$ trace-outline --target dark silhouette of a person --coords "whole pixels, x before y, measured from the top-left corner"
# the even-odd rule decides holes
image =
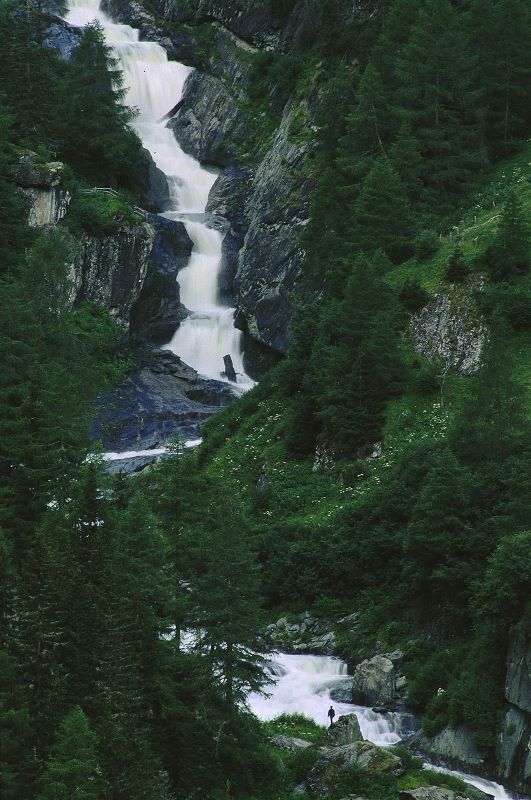
[[[334,717],[335,715],[335,711],[333,707],[331,705],[328,711],[328,716],[330,720],[330,726],[332,726]]]

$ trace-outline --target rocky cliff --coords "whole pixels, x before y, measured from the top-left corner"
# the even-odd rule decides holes
[[[508,655],[505,688],[505,697],[510,705],[504,718],[498,739],[497,754],[501,780],[509,782],[516,790],[531,794],[531,635],[529,629],[522,624],[513,631]]]

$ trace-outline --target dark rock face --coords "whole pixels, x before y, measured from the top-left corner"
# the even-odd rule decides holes
[[[433,761],[470,772],[480,772],[484,766],[484,760],[483,755],[477,747],[469,731],[463,725],[456,728],[447,727],[433,737],[427,737],[421,732],[415,734],[409,739],[408,744],[414,751],[427,755]]]
[[[156,344],[163,344],[169,341],[182,320],[186,317],[187,311],[180,302],[177,274],[188,263],[193,245],[183,223],[169,220],[156,215],[148,215],[148,219],[155,230],[155,235],[150,260],[150,264],[139,296],[132,310],[131,317],[131,336],[134,341],[145,339]]]
[[[157,213],[170,209],[170,196],[168,183],[165,175],[156,165],[150,153],[145,149],[143,149],[143,157],[140,171],[143,188],[140,200],[142,207]]]
[[[234,288],[234,281],[238,264],[238,258],[243,242],[246,228],[245,211],[245,199],[249,184],[249,171],[241,168],[229,166],[222,171],[211,190],[206,208],[207,212],[227,220],[228,226],[222,244],[222,261],[219,286],[220,298],[228,304],[232,303]]]
[[[289,339],[289,326],[293,311],[293,294],[297,289],[301,276],[302,251],[299,239],[309,214],[308,202],[309,190],[308,180],[300,175],[307,151],[306,147],[290,141],[289,132],[294,111],[288,109],[285,113],[270,150],[257,170],[246,208],[248,228],[240,255],[235,284],[239,312],[245,320],[249,334],[259,342],[282,353],[287,351]]]
[[[175,114],[168,123],[185,152],[190,153],[201,162],[224,166],[230,163],[234,158],[234,142],[244,140],[244,114],[240,110],[224,84],[219,78],[199,72],[194,72],[187,78],[182,99]]]
[[[72,274],[74,287],[73,300],[78,303],[88,299],[108,309],[117,322],[125,329],[129,327],[131,309],[140,295],[147,272],[154,239],[154,229],[146,222],[140,222],[135,226],[124,226],[114,235],[101,238],[84,234],[76,239],[77,245]]]
[[[99,415],[93,424],[92,436],[101,441],[104,450],[116,452],[141,451],[165,446],[171,437],[177,434],[187,440],[199,438],[201,425],[214,413],[234,400],[234,393],[228,384],[216,381],[199,379],[196,372],[169,351],[146,349],[138,352],[136,369],[129,374],[116,389],[104,396],[99,403]]]
[[[508,656],[505,689],[505,696],[510,705],[503,721],[497,744],[497,753],[500,777],[516,789],[527,794],[531,793],[531,750],[528,745],[531,740],[531,636],[525,628],[518,626],[512,634]]]

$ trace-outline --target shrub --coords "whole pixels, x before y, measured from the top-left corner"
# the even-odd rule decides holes
[[[419,311],[422,307],[426,305],[430,298],[430,296],[420,284],[418,279],[408,279],[404,284],[399,293],[399,299],[404,308],[408,311],[412,313]]]
[[[484,292],[478,293],[477,299],[480,310],[489,317],[501,316],[514,330],[523,330],[531,328],[531,294],[526,287],[503,282],[487,287]]]
[[[413,250],[416,257],[420,260],[426,260],[435,254],[439,248],[440,244],[437,233],[432,229],[427,229],[418,233],[413,240]]]

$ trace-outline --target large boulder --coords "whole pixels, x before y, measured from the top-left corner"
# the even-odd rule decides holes
[[[327,741],[330,746],[341,746],[351,744],[359,741],[363,741],[363,738],[357,717],[354,713],[340,716],[336,722],[327,729]]]
[[[405,771],[400,758],[386,749],[365,741],[359,741],[348,745],[327,749],[311,770],[305,782],[304,787],[307,793],[313,797],[323,797],[329,794],[333,789],[337,779],[337,775],[346,772],[351,766],[356,765],[364,769],[369,776],[391,775],[395,777],[401,776]]]
[[[356,666],[353,677],[352,692],[353,702],[363,705],[374,706],[384,706],[391,705],[397,700],[397,682],[400,676],[396,666],[392,659],[386,655],[378,655],[364,661]]]
[[[402,790],[399,794],[400,800],[468,800],[469,797],[473,796],[475,800],[492,800],[492,796],[485,793],[477,789],[467,788],[466,794],[446,788],[435,786],[427,786],[414,789],[410,789]]]

